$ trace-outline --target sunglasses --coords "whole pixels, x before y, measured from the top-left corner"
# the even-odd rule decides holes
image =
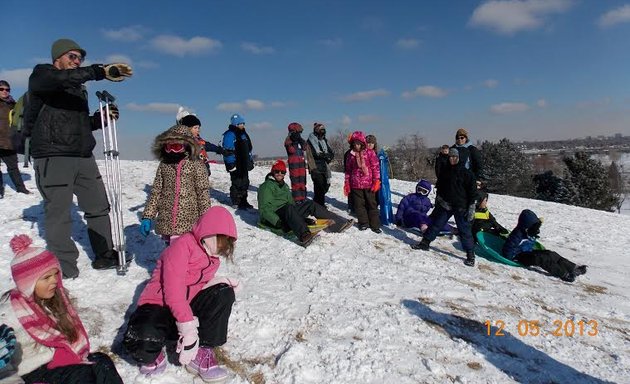
[[[69,60],[74,61],[78,60],[81,63],[83,63],[84,59],[85,58],[80,55],[77,55],[73,53],[69,53],[65,56],[67,56]]]
[[[0,87],[0,91],[4,91],[9,92],[12,90],[9,88]]]
[[[276,170],[274,170],[274,174],[281,174],[285,175],[286,173],[286,171]]]
[[[166,152],[171,153],[181,153],[185,151],[185,147],[184,144],[180,143],[167,143],[166,142],[165,147]]]
[[[466,136],[456,136],[456,139],[466,139]]]

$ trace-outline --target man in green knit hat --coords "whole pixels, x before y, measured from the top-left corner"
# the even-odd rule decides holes
[[[52,64],[37,64],[29,79],[30,100],[24,115],[25,126],[24,132],[27,137],[31,137],[31,154],[34,159],[34,168],[37,187],[43,198],[45,214],[44,222],[47,247],[59,258],[64,278],[76,278],[79,273],[77,266],[78,250],[71,237],[71,207],[74,194],[87,222],[89,242],[96,257],[91,266],[95,269],[115,268],[118,263],[118,254],[113,248],[110,220],[108,216],[110,208],[103,182],[92,152],[96,144],[92,131],[101,128],[100,110],[91,116],[84,82],[105,79],[117,82],[133,75],[131,67],[124,63],[98,64],[81,67],[87,51],[71,39],[59,39],[52,44],[51,51]],[[118,109],[112,105],[110,112],[113,118],[118,118]]]

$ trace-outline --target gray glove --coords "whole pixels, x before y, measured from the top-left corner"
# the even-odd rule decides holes
[[[469,206],[467,213],[467,219],[470,223],[471,222],[474,220],[475,210],[475,205],[474,203],[470,205]]]
[[[113,64],[108,64],[104,66],[104,68],[106,79],[115,82],[123,81],[125,77],[131,77],[133,73],[132,67],[127,64],[123,63],[111,63]]]

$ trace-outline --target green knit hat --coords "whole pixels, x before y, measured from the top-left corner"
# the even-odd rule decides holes
[[[84,58],[86,55],[86,51],[79,46],[75,41],[68,39],[58,39],[52,44],[51,53],[52,60],[53,62],[58,58],[67,52],[74,50],[79,51]]]

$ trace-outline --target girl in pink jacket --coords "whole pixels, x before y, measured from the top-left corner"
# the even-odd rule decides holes
[[[350,140],[351,144],[351,150],[347,154],[345,165],[345,173],[344,194],[347,196],[352,193],[352,199],[360,230],[366,230],[369,226],[374,233],[381,233],[379,212],[376,201],[376,193],[380,187],[380,172],[378,159],[374,151],[367,148],[366,138],[363,132],[359,131],[352,132]]]
[[[163,251],[149,281],[140,296],[137,309],[130,317],[123,344],[132,357],[141,364],[140,372],[147,375],[155,375],[164,371],[167,363],[164,348],[169,340],[178,340],[176,351],[179,355],[179,361],[189,371],[200,376],[205,381],[221,381],[229,376],[225,368],[219,366],[212,348],[226,343],[228,322],[235,296],[234,287],[238,285],[229,280],[215,277],[222,256],[231,261],[237,235],[234,219],[225,208],[218,206],[209,208],[199,219],[192,229],[175,240]]]

